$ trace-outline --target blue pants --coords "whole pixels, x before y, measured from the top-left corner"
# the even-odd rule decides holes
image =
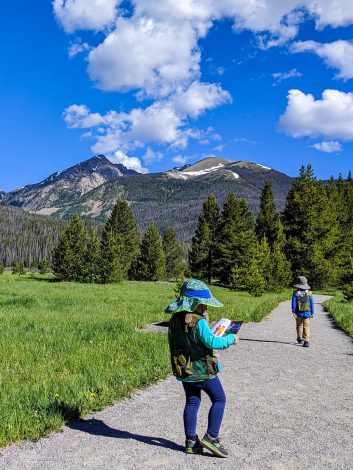
[[[208,416],[208,426],[207,433],[212,437],[218,437],[219,432],[224,412],[226,401],[226,397],[221,383],[217,375],[214,378],[200,382],[183,382],[182,381],[186,397],[186,402],[184,412],[184,427],[186,438],[194,438],[196,434],[197,415],[201,402],[201,389],[210,397],[212,404]]]

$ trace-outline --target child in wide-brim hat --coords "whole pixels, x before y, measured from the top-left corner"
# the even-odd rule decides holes
[[[239,340],[238,335],[229,334],[223,337],[215,337],[210,329],[205,316],[208,306],[223,307],[222,303],[215,298],[205,283],[195,279],[189,279],[182,284],[179,298],[169,304],[165,311],[173,315],[170,321],[168,335],[173,373],[182,384],[184,389],[186,400],[183,417],[186,440],[186,453],[193,454],[202,452],[203,446],[219,457],[227,457],[228,452],[221,443],[219,437],[219,432],[223,417],[226,399],[222,385],[217,375],[221,369],[221,365],[213,350],[227,348],[233,344],[237,344]],[[197,414],[201,401],[201,394],[202,390],[208,395],[212,403],[209,413],[207,432],[200,441],[196,431]]]
[[[306,276],[298,276],[293,283],[293,287],[296,289],[293,293],[292,298],[292,313],[296,321],[297,342],[305,347],[309,347],[310,331],[310,321],[313,317],[314,313],[314,302]]]

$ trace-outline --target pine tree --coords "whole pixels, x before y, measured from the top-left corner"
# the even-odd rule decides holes
[[[301,167],[299,177],[294,180],[287,196],[283,217],[284,228],[287,240],[285,251],[288,259],[291,263],[294,277],[300,275],[306,276],[313,287],[317,288],[336,284],[338,275],[337,264],[340,249],[339,242],[339,227],[335,208],[326,191],[322,182],[316,180],[311,165]]]
[[[5,269],[4,264],[1,260],[0,262],[0,275],[4,273]]]
[[[223,207],[219,229],[217,250],[218,260],[218,270],[222,283],[229,284],[232,269],[238,269],[247,268],[256,248],[256,237],[254,229],[254,222],[245,199],[237,198],[233,193],[229,193],[226,198]]]
[[[37,267],[40,274],[44,274],[49,273],[51,269],[51,265],[49,261],[45,259],[40,261],[39,262]]]
[[[134,262],[139,254],[140,240],[140,234],[138,229],[136,220],[129,205],[126,200],[117,199],[116,203],[105,226],[102,238],[104,239],[107,233],[112,234],[115,238],[117,244],[121,245],[121,265],[124,278],[128,277],[131,266]]]
[[[203,207],[199,217],[194,237],[192,239],[192,245],[189,254],[189,265],[193,276],[207,280],[210,284],[215,273],[215,263],[218,225],[220,216],[219,209],[215,195],[211,193],[203,205]]]
[[[256,221],[255,232],[260,242],[265,236],[271,248],[271,250],[275,243],[284,245],[285,239],[281,222],[275,206],[272,185],[271,181],[266,181],[262,192],[260,204],[260,210]]]
[[[101,276],[102,263],[101,254],[101,246],[100,241],[96,233],[92,232],[89,236],[87,246],[85,258],[85,267],[86,271],[85,280],[87,282],[93,283],[97,283],[101,282],[102,277]]]
[[[165,279],[166,273],[166,263],[162,240],[157,228],[154,223],[150,223],[141,242],[140,253],[136,263],[136,277],[138,280],[153,281],[161,280]]]
[[[63,281],[72,281],[85,282],[85,278],[86,270],[85,261],[87,246],[87,232],[83,220],[79,215],[75,215],[63,232],[56,247],[53,251],[53,259],[52,261],[53,271],[57,278]]]
[[[165,256],[166,266],[166,278],[170,280],[175,280],[183,278],[186,268],[183,253],[183,249],[179,240],[178,239],[176,231],[173,227],[167,227],[163,235],[163,248]]]
[[[195,233],[192,239],[192,245],[191,249],[189,253],[189,266],[193,277],[201,279],[207,279],[210,283],[210,274],[208,268],[208,263],[210,248],[212,245],[212,236],[210,228],[204,216],[200,215]]]
[[[101,252],[100,273],[99,278],[100,282],[105,283],[114,283],[122,281],[124,276],[124,271],[121,264],[121,252],[122,246],[117,240],[116,236],[111,232],[105,231],[105,235],[102,241],[101,246]]]

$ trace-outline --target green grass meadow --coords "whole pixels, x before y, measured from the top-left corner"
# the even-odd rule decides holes
[[[334,320],[337,325],[346,332],[353,338],[353,302],[349,302],[344,299],[342,293],[337,293],[337,295],[328,301],[324,303],[326,309],[330,314]]]
[[[143,333],[138,330],[146,324],[166,320],[168,316],[162,312],[166,306],[174,297],[174,283],[125,282],[117,285],[101,285],[52,282],[46,278],[10,275],[6,273],[0,276],[0,447],[24,439],[36,439],[60,428],[65,421],[76,419],[92,411],[98,410],[129,394],[134,389],[148,385],[170,373],[168,349],[165,335],[157,333]],[[226,306],[221,309],[214,309],[210,313],[211,320],[224,316],[247,321],[259,321],[273,309],[279,302],[290,298],[291,291],[254,297],[246,293],[236,293],[220,287],[213,287],[212,291]]]

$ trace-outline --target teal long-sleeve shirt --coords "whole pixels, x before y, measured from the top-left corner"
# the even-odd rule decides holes
[[[196,338],[205,345],[208,349],[226,349],[231,345],[236,343],[235,336],[232,334],[220,337],[215,336],[212,332],[206,320],[207,319],[202,319],[197,323],[196,330]]]

